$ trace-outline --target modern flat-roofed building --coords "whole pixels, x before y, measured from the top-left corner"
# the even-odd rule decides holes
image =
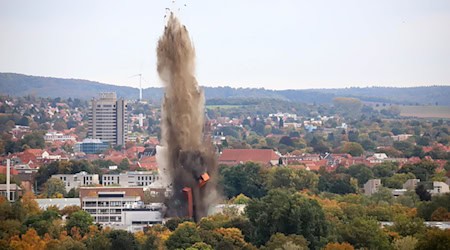
[[[102,185],[105,186],[115,185],[123,187],[144,186],[149,186],[154,182],[159,179],[158,173],[155,171],[131,171],[126,173],[114,174],[104,174],[102,177]]]
[[[11,183],[13,184],[10,184],[9,196],[9,200],[11,201],[15,201],[19,199],[19,197],[21,197],[23,193],[22,188],[15,184],[16,183]],[[2,196],[6,198],[8,198],[7,185],[8,184],[0,184],[0,196]]]
[[[100,139],[92,139],[88,138],[86,139],[85,139],[81,142],[76,143],[74,146],[74,152],[83,152],[86,154],[99,154],[103,152],[109,148],[109,143],[101,141]]]
[[[364,184],[364,194],[369,196],[377,192],[382,185],[381,184],[381,180],[379,179],[372,179],[368,181]]]
[[[63,142],[70,141],[76,141],[76,139],[74,136],[70,135],[63,135],[65,134],[58,132],[53,131],[46,133],[44,136],[44,140],[47,141],[59,141]]]
[[[99,184],[99,175],[97,174],[89,174],[83,171],[75,174],[62,174],[52,175],[52,178],[56,178],[62,180],[64,183],[67,192],[68,192],[73,188],[78,188],[82,186],[87,186],[92,185]]]
[[[45,199],[35,199],[35,200],[38,204],[40,209],[45,210],[49,207],[53,207],[54,206],[58,208],[59,209],[64,209],[65,207],[72,206],[77,206],[81,207],[80,204],[80,199],[78,198],[47,198]]]
[[[132,232],[141,230],[145,227],[157,224],[161,224],[163,219],[162,215],[163,205],[161,204],[149,204],[145,205],[142,200],[143,196],[143,188],[136,187],[132,188],[110,187],[82,187],[80,191],[81,206],[83,210],[89,213],[93,218],[95,223],[111,227],[117,229],[123,229]]]
[[[89,114],[89,123],[88,136],[94,139],[99,139],[113,145],[125,145],[127,133],[127,105],[124,99],[117,99],[116,93],[113,92],[109,93],[100,93],[99,97],[98,99],[92,98]]]

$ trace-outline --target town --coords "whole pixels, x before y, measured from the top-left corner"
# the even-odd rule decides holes
[[[277,245],[271,241],[291,241],[306,247],[332,249],[334,243],[324,244],[324,237],[330,240],[334,237],[357,248],[399,244],[406,240],[428,244],[444,230],[450,228],[450,131],[450,121],[443,119],[423,119],[401,116],[397,105],[363,101],[356,98],[339,97],[334,99],[332,105],[302,104],[270,99],[208,100],[205,109],[205,128],[216,153],[219,166],[221,202],[210,208],[210,216],[200,222],[200,229],[206,223],[213,228],[237,228],[241,230],[235,237],[240,238],[233,243],[227,238],[231,231],[216,231],[221,236],[209,245],[230,244],[235,248],[265,245],[268,250]],[[0,192],[3,197],[1,208],[5,211],[14,211],[14,201],[19,201],[30,216],[26,221],[10,213],[0,213],[1,218],[11,223],[2,227],[2,239],[7,239],[24,225],[35,230],[42,240],[50,234],[57,239],[63,228],[74,239],[78,237],[86,238],[86,245],[97,244],[90,234],[104,228],[129,231],[134,244],[164,244],[170,249],[184,247],[183,241],[174,237],[194,224],[187,218],[168,218],[164,216],[166,199],[172,195],[172,190],[162,184],[157,160],[161,137],[161,105],[156,100],[125,100],[113,92],[102,93],[90,100],[53,98],[0,96],[0,161]],[[296,205],[318,207],[318,211],[302,211],[317,219],[307,222],[298,221],[298,228],[309,223],[321,229],[320,235],[313,232],[299,236],[271,236],[273,232],[250,233],[268,223],[275,223],[275,218],[263,218],[259,210],[262,206],[274,213],[282,204],[272,205],[273,199],[297,199],[298,192],[309,198]],[[357,234],[358,229],[371,234],[372,240]],[[23,238],[12,238],[10,244],[22,244]],[[294,216],[293,211],[286,211],[281,220]],[[153,232],[152,237],[141,234],[147,231]],[[413,228],[405,228],[409,222]],[[295,219],[306,220],[303,216]]]

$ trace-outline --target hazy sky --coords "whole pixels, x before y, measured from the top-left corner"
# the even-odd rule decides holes
[[[200,84],[209,86],[258,87],[273,89],[286,89],[325,88],[359,86],[391,86],[450,85],[450,0],[405,0],[341,1],[257,0],[188,1],[154,0],[101,1],[89,0],[66,1],[60,0],[0,0],[0,72],[14,72],[35,75],[85,79],[120,85],[137,86],[138,78],[129,77],[142,72],[144,79],[144,87],[161,86],[156,70],[156,43],[164,28],[166,7],[174,10],[189,30],[197,51],[197,74]]]

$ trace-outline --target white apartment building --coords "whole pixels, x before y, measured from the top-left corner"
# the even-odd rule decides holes
[[[101,141],[109,143],[113,145],[125,145],[127,134],[127,107],[126,102],[122,99],[117,99],[116,93],[101,93],[98,99],[92,99],[89,114],[89,121],[88,136],[94,139],[100,139]]]
[[[154,182],[159,179],[158,173],[155,171],[131,171],[126,173],[114,174],[106,174],[102,176],[102,185],[105,186],[115,185],[123,187],[144,186],[149,186]]]
[[[144,205],[139,196],[127,196],[125,191],[108,191],[106,192],[98,192],[96,197],[91,197],[87,196],[82,198],[82,209],[90,214],[93,218],[95,223],[101,224],[103,226],[108,226],[117,229],[123,229],[132,232],[143,230],[145,227],[156,224],[161,224],[163,219],[162,212],[163,208],[163,204],[156,204]]]
[[[364,184],[364,194],[369,196],[377,192],[378,192],[379,187],[381,187],[381,180],[379,179],[372,179],[368,181]]]
[[[438,195],[450,192],[449,187],[450,186],[443,182],[433,181],[433,189],[429,191],[432,195]]]
[[[69,135],[65,135],[61,133],[53,131],[51,132],[49,132],[44,135],[44,140],[47,141],[51,142],[56,141],[66,142],[67,141],[76,141],[76,138],[73,136]]]
[[[97,174],[89,174],[83,171],[75,174],[62,174],[52,175],[52,178],[57,178],[63,181],[67,192],[68,192],[73,188],[78,188],[82,186],[85,186],[99,184],[99,175]]]

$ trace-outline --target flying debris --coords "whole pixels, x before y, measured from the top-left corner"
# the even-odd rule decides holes
[[[204,91],[199,87],[194,74],[195,70],[195,50],[190,39],[189,34],[185,26],[181,24],[171,12],[163,34],[158,42],[157,53],[157,70],[164,85],[165,93],[162,108],[162,143],[166,151],[158,165],[164,166],[167,170],[166,181],[172,187],[173,195],[166,203],[168,208],[167,215],[182,217],[188,216],[198,221],[207,214],[209,207],[219,200],[216,189],[217,185],[217,161],[214,149],[209,137],[204,135],[208,133],[205,125],[204,112]]]

